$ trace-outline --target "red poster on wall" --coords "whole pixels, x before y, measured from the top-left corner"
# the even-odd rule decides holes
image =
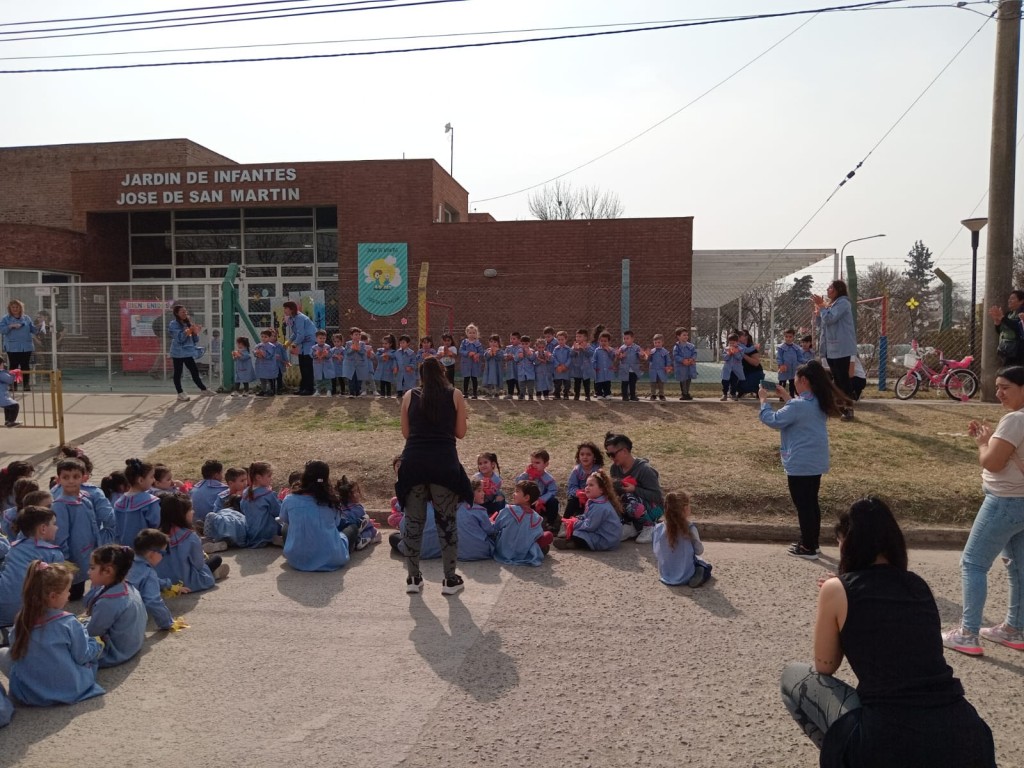
[[[171,301],[120,300],[120,329],[122,356],[122,369],[127,372],[147,372],[164,352],[164,346],[170,344],[166,338],[166,326],[170,316]]]

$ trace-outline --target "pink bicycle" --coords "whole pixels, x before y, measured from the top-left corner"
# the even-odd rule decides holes
[[[907,400],[914,396],[922,385],[937,388],[942,388],[951,399],[959,401],[966,401],[973,397],[979,389],[980,381],[977,375],[970,367],[973,361],[973,356],[967,356],[958,361],[944,358],[941,351],[936,350],[941,368],[937,371],[928,366],[924,361],[924,353],[920,351],[916,339],[912,344],[912,351],[904,356],[904,364],[909,368],[895,383],[895,394],[898,399]]]

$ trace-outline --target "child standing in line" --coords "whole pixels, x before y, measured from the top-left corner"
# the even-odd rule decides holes
[[[437,355],[444,368],[445,374],[451,384],[455,387],[455,367],[458,354],[458,349],[455,344],[454,337],[450,334],[446,333],[441,336],[441,344],[437,350]]]
[[[415,388],[418,377],[418,371],[417,352],[411,346],[410,336],[402,334],[398,340],[398,348],[395,354],[395,363],[396,369],[395,380],[396,398],[400,400],[406,391]]]
[[[570,352],[570,375],[573,381],[573,400],[578,401],[580,397],[580,390],[582,384],[587,402],[591,400],[591,382],[595,380],[594,353],[597,347],[589,341],[589,332],[583,328],[576,330],[575,339]]]
[[[232,547],[243,548],[248,547],[247,528],[247,520],[241,509],[242,495],[228,495],[216,510],[207,515],[205,522],[205,531],[202,540],[204,554],[209,554],[222,551]]]
[[[369,378],[369,363],[368,356],[370,352],[369,346],[362,341],[362,330],[353,326],[350,330],[350,340],[345,343],[345,347],[342,374],[348,381],[348,397],[352,398],[359,397],[362,393],[362,383]]]
[[[376,379],[375,377],[377,362],[371,337],[364,331],[360,338],[366,349],[366,373],[364,393],[370,397],[376,397],[377,393],[376,388]]]
[[[134,559],[125,580],[137,590],[148,614],[152,617],[158,629],[166,631],[173,627],[174,621],[161,593],[164,589],[171,589],[173,585],[170,579],[160,579],[155,569],[163,559],[163,552],[167,550],[170,538],[164,533],[156,529],[142,529],[134,540]],[[179,588],[179,594],[190,593],[189,589],[182,584]]]
[[[223,481],[224,468],[222,463],[216,460],[211,459],[205,461],[201,467],[202,480],[191,489],[190,494],[193,505],[196,531],[201,535],[203,522],[208,514],[212,511],[218,495],[228,487]]]
[[[282,504],[280,518],[287,531],[283,555],[289,565],[298,571],[317,572],[334,571],[346,565],[349,560],[349,540],[340,530],[341,519],[338,509],[339,500],[329,482],[329,466],[323,461],[311,461],[306,464],[299,482]]]
[[[529,480],[521,480],[516,483],[512,498],[512,504],[505,507],[494,516],[494,526],[496,534],[495,547],[493,557],[499,562],[510,565],[524,565],[539,566],[547,553],[553,538],[553,533],[544,530],[543,519],[535,510],[540,492],[536,483]]]
[[[704,550],[696,525],[691,519],[690,498],[685,492],[669,492],[665,498],[664,520],[655,527],[653,537],[653,552],[658,563],[659,577],[662,583],[669,585],[679,585],[686,583],[695,589],[710,580],[712,566],[698,557]]]
[[[537,484],[539,491],[539,497],[534,503],[534,509],[544,517],[546,529],[556,533],[559,529],[561,521],[557,496],[557,483],[548,470],[550,455],[546,450],[540,449],[530,453],[530,462],[524,472],[517,477],[516,481],[530,480]]]
[[[546,342],[542,339],[538,339],[534,345],[535,360],[534,358],[535,383],[538,399],[548,400],[552,386],[552,367],[550,359],[550,354],[547,350]]]
[[[4,414],[4,426],[10,428],[20,426],[18,419],[20,405],[9,393],[9,387],[15,386],[20,378],[20,369],[17,374],[13,374],[6,369],[6,363],[0,355],[0,404],[3,408]]]
[[[778,373],[779,385],[785,387],[787,386],[791,397],[796,397],[795,382],[795,373],[801,362],[802,350],[795,342],[795,330],[791,328],[784,331],[784,342],[776,347],[776,360]]]
[[[613,377],[616,358],[616,352],[611,346],[611,334],[605,330],[599,337],[599,345],[595,350],[592,357],[596,395],[597,399],[608,400],[611,396],[611,382]]]
[[[531,346],[531,338],[525,334],[520,340],[520,345],[515,354],[515,364],[519,391],[518,400],[524,400],[524,391],[530,401],[534,401],[536,370],[535,372],[536,355]]]
[[[482,370],[484,348],[479,339],[479,328],[474,324],[470,324],[465,328],[466,337],[461,342],[459,348],[460,372],[462,376],[463,396],[469,396],[473,399],[478,399],[478,383]],[[470,386],[472,390],[472,395],[470,395]]]
[[[431,336],[422,336],[419,341],[419,347],[416,356],[416,362],[417,372],[419,367],[425,359],[436,356],[436,351],[433,345],[433,341]]]
[[[729,400],[738,401],[740,384],[745,379],[742,366],[744,353],[739,343],[739,334],[731,333],[727,338],[727,344],[723,352],[723,366],[721,376],[723,394],[719,401],[724,402]]]
[[[691,381],[697,377],[696,355],[697,351],[695,346],[689,339],[690,334],[688,329],[680,327],[675,330],[676,342],[673,348],[672,356],[676,375],[680,388],[680,401],[692,401],[693,397],[690,393]]]
[[[519,332],[515,331],[510,334],[509,345],[505,347],[504,354],[505,365],[504,368],[504,374],[507,392],[506,399],[512,400],[515,393],[522,400],[522,393],[519,387],[519,382],[516,357],[520,350],[522,345],[522,338]]]
[[[374,376],[379,394],[378,397],[385,398],[392,398],[392,386],[397,376],[396,353],[397,342],[393,334],[389,333],[382,337],[382,347],[377,350],[377,365],[375,369]]]
[[[260,548],[272,543],[278,546],[284,545],[280,537],[281,529],[277,521],[280,508],[280,503],[272,488],[273,469],[268,462],[252,462],[247,470],[249,489],[242,494],[240,508],[246,520],[246,540],[248,548]]]
[[[557,346],[558,342],[556,336],[555,329],[551,326],[546,326],[542,331],[545,347],[545,351],[550,352]]]
[[[277,391],[277,375],[278,369],[276,345],[272,342],[273,335],[271,329],[266,329],[260,332],[260,342],[253,351],[255,376],[260,380],[260,396],[274,396]]]
[[[311,350],[314,375],[314,388],[317,396],[323,397],[327,396],[328,388],[334,386],[335,372],[332,356],[332,349],[327,342],[327,333],[323,330],[318,330],[315,335],[316,341]]]
[[[619,547],[622,532],[621,511],[618,499],[614,492],[611,479],[604,470],[600,469],[592,473],[587,479],[584,491],[587,500],[582,516],[566,519],[565,539],[554,539],[554,547],[559,550],[580,549],[599,551],[613,550]]]
[[[484,493],[484,499],[482,503],[489,514],[493,514],[503,508],[506,502],[501,489],[502,483],[497,455],[491,451],[478,454],[477,461],[478,470],[470,480],[480,480]]]
[[[88,635],[101,638],[105,646],[99,661],[99,667],[111,667],[125,662],[132,658],[141,650],[145,637],[147,614],[145,606],[137,589],[125,580],[134,562],[133,548],[121,545],[110,544],[99,547],[93,551],[88,572],[91,588],[85,599],[86,611],[89,621],[86,628]]]
[[[65,559],[62,551],[54,542],[57,533],[56,516],[50,508],[41,506],[27,506],[19,512],[11,531],[24,537],[13,542],[5,560],[4,568],[0,573],[0,628],[12,625],[22,605],[22,591],[31,562],[60,563]]]
[[[160,500],[150,492],[154,476],[154,466],[135,458],[126,460],[125,476],[130,484],[130,490],[114,506],[118,543],[128,545],[142,528],[158,528],[160,520]]]
[[[347,387],[347,382],[343,375],[345,345],[344,336],[340,333],[335,333],[332,337],[333,345],[330,350],[332,368],[334,378],[332,379],[331,390],[333,396],[342,396],[346,395]]]
[[[815,359],[816,358],[816,354],[812,347],[813,339],[810,334],[803,335],[800,340],[801,350],[801,363],[805,363]]]
[[[235,384],[233,396],[249,396],[249,384],[255,380],[255,374],[252,356],[250,350],[250,341],[248,337],[241,336],[236,339],[236,349],[231,353],[234,360],[234,376]]]
[[[587,478],[595,471],[603,467],[603,455],[600,448],[592,442],[588,441],[578,444],[575,456],[575,465],[568,479],[566,496],[567,500],[564,518],[576,517],[582,514],[585,499],[581,500],[578,494],[584,490]]]
[[[636,385],[642,362],[646,358],[640,346],[634,343],[634,333],[630,330],[624,330],[622,344],[615,353],[615,357],[620,385],[621,397],[623,401],[639,401],[636,391]]]
[[[462,502],[458,505],[457,512],[458,540],[458,559],[463,561],[484,560],[493,558],[495,528],[484,505],[484,488],[481,480],[473,479],[471,485],[474,495],[473,504]]]
[[[272,329],[272,341],[277,349],[277,356],[278,368],[276,390],[277,394],[284,394],[284,382],[283,377],[286,370],[290,365],[290,353],[284,344],[280,344],[278,329]]]
[[[74,615],[64,610],[68,601],[72,577],[71,570],[62,563],[49,564],[43,561],[33,561],[28,568],[23,591],[24,603],[12,632],[10,656],[12,663],[9,675],[12,696],[28,706],[46,706],[75,703],[106,693],[96,682],[97,663],[104,650],[103,640],[89,636],[86,629]]]
[[[666,401],[664,386],[673,368],[668,350],[664,348],[664,335],[656,334],[653,338],[653,346],[648,354],[649,374],[651,386],[650,400]]]
[[[489,336],[489,348],[484,352],[483,385],[485,396],[495,398],[500,397],[503,381],[503,355],[500,336],[494,335]]]
[[[550,355],[554,388],[554,400],[569,399],[572,358],[572,350],[568,344],[568,333],[563,330],[556,334],[555,344],[549,350]]]
[[[174,583],[180,582],[192,592],[202,591],[212,588],[216,581],[228,576],[229,567],[218,554],[206,559],[199,539],[192,529],[192,507],[188,496],[179,494],[160,499],[160,520],[159,529],[169,536],[168,553],[156,568],[159,577],[169,579]]]

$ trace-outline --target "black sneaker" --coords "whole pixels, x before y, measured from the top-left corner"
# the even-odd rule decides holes
[[[819,559],[819,555],[818,551],[805,548],[800,543],[796,543],[787,548],[787,554],[807,560],[815,560]]]
[[[442,589],[442,595],[451,596],[463,591],[465,585],[463,580],[458,574],[444,579]]]
[[[408,576],[406,582],[406,593],[411,594],[421,594],[423,587],[423,580],[421,575],[414,576],[416,577]]]

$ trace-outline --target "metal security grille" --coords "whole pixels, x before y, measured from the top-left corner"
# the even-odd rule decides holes
[[[59,444],[65,443],[62,377],[60,370],[43,370],[34,369],[22,372],[22,384],[9,394],[21,405],[18,417],[21,428],[58,429]]]

